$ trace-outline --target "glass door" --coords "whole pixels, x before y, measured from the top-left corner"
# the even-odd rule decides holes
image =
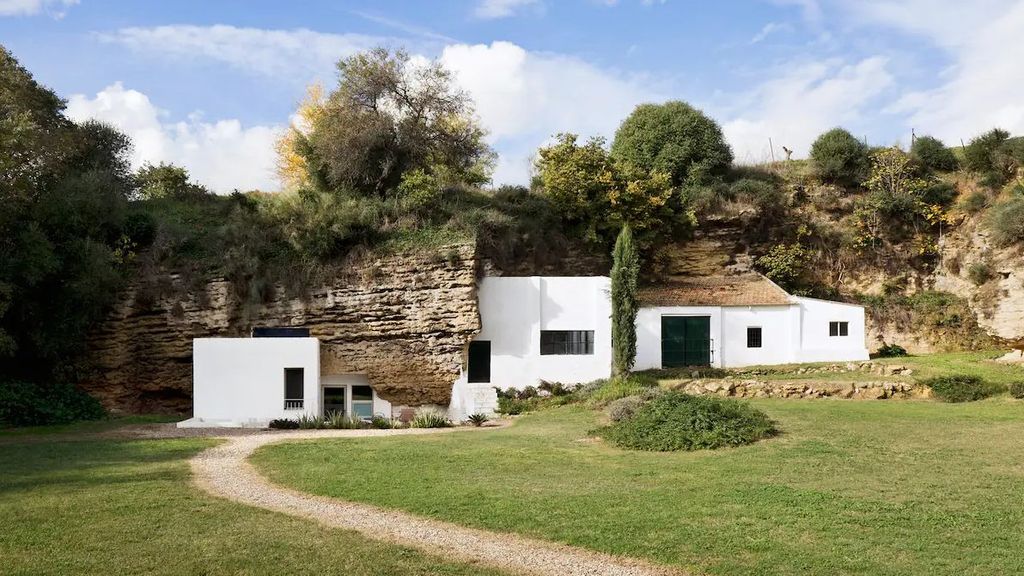
[[[323,387],[323,414],[326,416],[332,413],[346,414],[346,387]]]

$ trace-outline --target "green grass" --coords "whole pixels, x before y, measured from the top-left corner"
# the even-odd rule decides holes
[[[126,425],[139,424],[149,424],[171,422],[182,420],[181,416],[153,414],[151,415],[142,415],[120,416],[91,421],[81,421],[67,424],[40,426],[6,428],[0,427],[0,438],[15,438],[25,436],[50,435],[57,434],[85,434],[102,432],[112,430]]]
[[[598,413],[577,405],[551,409],[524,416],[511,428],[477,433],[364,440],[335,440],[265,447],[254,456],[256,465],[275,480],[308,492],[367,502],[472,526],[517,533],[677,565],[712,574],[1007,574],[1024,572],[1024,403],[1001,397],[961,406],[927,401],[871,402],[832,400],[766,400],[753,402],[779,423],[782,436],[741,448],[683,453],[650,453],[618,450],[588,437],[599,421]]]
[[[479,568],[447,562],[406,548],[371,541],[352,532],[322,527],[311,522],[252,508],[208,496],[191,486],[187,459],[213,442],[199,439],[178,440],[49,442],[6,444],[0,449],[0,573],[5,575],[124,574],[174,575],[241,574],[247,575],[372,574],[455,575],[496,573]]]

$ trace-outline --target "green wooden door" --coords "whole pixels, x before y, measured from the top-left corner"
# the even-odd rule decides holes
[[[710,316],[663,316],[661,319],[662,367],[706,366],[711,364]]]

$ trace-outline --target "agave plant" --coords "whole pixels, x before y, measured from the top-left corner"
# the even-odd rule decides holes
[[[420,410],[413,419],[410,424],[412,428],[442,428],[452,426],[452,422],[441,412],[433,410]]]
[[[480,413],[475,413],[467,416],[467,421],[475,427],[479,427],[489,420],[489,418],[486,414]]]

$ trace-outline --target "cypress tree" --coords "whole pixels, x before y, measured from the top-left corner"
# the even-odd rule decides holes
[[[612,330],[613,374],[618,377],[628,374],[634,365],[636,357],[636,329],[635,325],[638,309],[637,290],[639,271],[639,257],[629,224],[623,226],[617,238],[613,252],[613,264],[611,276]]]

